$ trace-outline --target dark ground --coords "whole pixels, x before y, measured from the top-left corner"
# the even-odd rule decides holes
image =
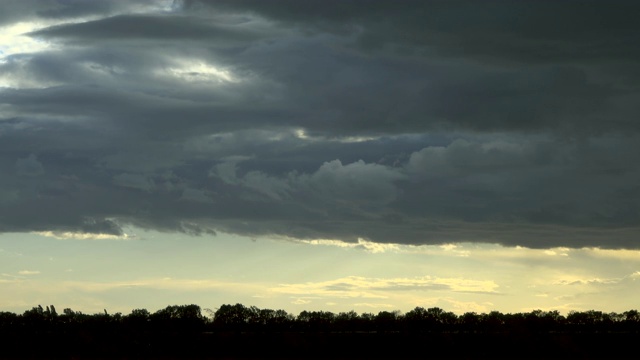
[[[71,333],[48,333],[24,334],[15,333],[3,335],[0,341],[2,348],[0,359],[227,359],[263,359],[267,358],[288,359],[515,359],[638,359],[637,346],[640,342],[640,333],[550,333],[538,334],[516,333],[439,333],[425,334],[397,333],[210,333],[131,333],[105,334],[81,332]]]

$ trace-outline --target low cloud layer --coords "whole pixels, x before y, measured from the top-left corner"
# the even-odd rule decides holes
[[[42,1],[1,3],[0,9],[0,121],[0,232],[49,231],[123,235],[128,225],[194,234],[228,232],[254,236],[275,235],[307,240],[322,239],[408,244],[483,242],[538,248],[565,247],[640,248],[637,239],[640,228],[640,127],[637,118],[640,101],[640,68],[634,40],[640,32],[636,19],[640,6],[630,2],[452,1],[155,1]]]

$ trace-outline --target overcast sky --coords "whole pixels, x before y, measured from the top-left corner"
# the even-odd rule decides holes
[[[151,253],[161,243],[173,248],[155,260],[159,268],[176,249],[202,244],[210,251],[223,251],[244,244],[254,244],[253,255],[278,252],[281,246],[310,247],[304,254],[293,251],[290,258],[314,260],[314,249],[366,254],[429,252],[438,256],[467,247],[512,254],[578,254],[602,250],[619,259],[617,274],[584,274],[584,284],[624,278],[625,297],[631,294],[639,266],[640,204],[640,3],[632,1],[498,1],[252,0],[170,1],[11,0],[0,2],[0,273],[0,289],[44,275],[39,254],[47,240],[91,261],[103,244],[119,244],[111,259],[130,256],[127,243],[143,243]],[[478,263],[469,261],[455,265],[462,273],[441,276],[461,279],[482,269],[504,274],[515,271],[496,260]],[[32,294],[0,301],[12,309],[28,307],[40,298]],[[109,302],[100,296],[76,304],[90,308],[98,301],[124,310],[127,297]],[[469,309],[490,309],[497,301],[466,299]],[[466,292],[504,294],[498,282]],[[409,310],[420,300],[409,302],[367,302]],[[574,266],[574,270],[604,267],[597,257]],[[109,263],[91,273],[104,284],[118,279],[103,277]],[[34,253],[32,260],[9,266],[15,254]],[[329,275],[316,269],[341,284],[357,272]],[[157,270],[127,278],[165,278]],[[417,287],[454,291],[450,283]],[[153,257],[141,256],[140,265],[152,269]],[[599,298],[586,303],[601,309],[607,302]],[[297,304],[324,308],[335,301]],[[368,282],[385,276],[358,272]],[[590,306],[558,301],[544,306]],[[415,269],[404,277],[433,275]],[[273,275],[275,284],[297,281]],[[186,255],[181,261],[207,267]],[[366,258],[378,267],[387,266],[385,261]],[[238,266],[244,269],[253,261],[246,258]],[[292,270],[279,261],[280,273]]]

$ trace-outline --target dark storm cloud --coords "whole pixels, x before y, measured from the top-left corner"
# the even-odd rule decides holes
[[[578,247],[637,248],[640,210],[640,137],[638,124],[640,67],[634,42],[640,26],[634,21],[638,6],[631,2],[591,2],[329,1],[36,2],[30,11],[13,3],[0,5],[16,19],[2,18],[0,25],[40,20],[49,24],[28,34],[50,47],[32,52],[26,48],[0,59],[0,230],[123,234],[129,225],[195,234],[229,232],[254,236],[281,235],[302,239],[323,238],[416,244],[472,241],[544,248],[558,246]]]
[[[245,33],[235,30],[231,27],[220,26],[204,19],[177,16],[119,15],[99,20],[81,23],[60,25],[30,33],[31,36],[38,38],[61,38],[66,40],[86,42],[113,39],[124,40],[153,39],[165,41],[178,40],[202,40],[213,43],[247,41],[258,37],[258,34]]]
[[[629,118],[632,110],[618,113],[612,103],[624,96],[638,100],[637,80],[630,86],[623,86],[625,76],[616,73],[617,66],[627,66],[640,58],[637,47],[631,45],[640,34],[640,27],[635,19],[640,13],[640,5],[626,1],[615,1],[605,5],[598,1],[519,1],[404,1],[398,4],[388,1],[321,1],[301,2],[287,1],[187,1],[188,7],[199,9],[205,5],[217,10],[256,14],[275,20],[280,24],[321,34],[343,27],[350,29],[344,37],[352,39],[350,46],[374,58],[351,60],[366,73],[347,87],[330,82],[325,86],[338,91],[336,98],[350,97],[347,105],[334,98],[331,107],[345,116],[330,126],[364,117],[353,108],[374,107],[367,117],[379,116],[358,128],[389,131],[421,131],[442,125],[483,130],[535,130],[553,128],[587,131],[638,130],[638,121]],[[339,71],[327,60],[313,64],[313,59],[308,60],[313,70],[334,74],[347,71],[358,72],[341,53],[331,60],[341,59]],[[392,118],[396,126],[385,126],[385,118]]]
[[[78,17],[97,16],[105,16],[152,6],[158,2],[143,0],[123,0],[101,1],[71,0],[52,0],[48,1],[36,0],[23,0],[19,1],[9,1],[2,4],[2,12],[0,12],[0,26],[8,24],[17,23],[21,21],[35,21],[51,19],[73,19]]]
[[[343,1],[339,0],[315,1],[278,0],[266,2],[258,0],[186,0],[186,8],[200,9],[204,6],[210,6],[217,10],[257,14],[280,22],[285,25],[321,32],[325,31],[350,32],[358,34],[360,45],[378,49],[386,45],[433,47],[447,55],[482,57],[500,61],[547,62],[593,59],[608,59],[616,62],[637,59],[638,49],[628,45],[640,35],[640,29],[636,20],[640,12],[640,6],[632,1],[611,1],[605,5],[599,0],[541,1],[472,1],[409,0],[398,3],[382,0],[365,0]]]
[[[41,18],[64,19],[71,19],[75,18],[96,15],[100,15],[105,16],[124,11],[135,11],[148,6],[152,6],[158,3],[157,1],[134,0],[93,1],[79,0],[56,0],[47,2],[49,3],[41,8],[38,7],[44,3],[41,1],[36,1],[35,7],[39,8],[36,12]]]

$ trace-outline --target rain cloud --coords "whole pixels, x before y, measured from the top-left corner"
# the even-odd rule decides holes
[[[52,231],[121,235],[131,226],[194,234],[226,232],[255,236],[281,236],[298,240],[325,239],[414,245],[477,242],[540,248],[562,247],[637,248],[640,228],[640,61],[635,41],[640,35],[640,5],[632,2],[568,1],[277,1],[79,1],[11,1],[0,5],[0,68],[0,232]]]

